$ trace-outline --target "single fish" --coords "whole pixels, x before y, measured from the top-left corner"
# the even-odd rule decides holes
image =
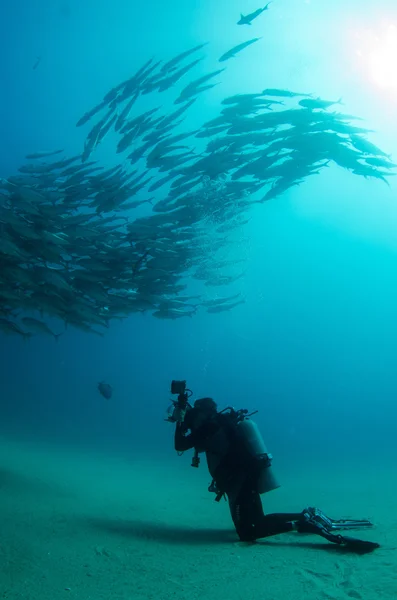
[[[389,168],[396,168],[397,164],[394,163],[379,157],[366,157],[364,161],[372,166]]]
[[[63,152],[62,148],[61,150],[47,151],[39,151],[35,153],[29,154],[24,157],[27,159],[37,159],[45,157],[53,156],[59,154]]]
[[[107,106],[107,102],[103,101],[101,103],[97,105],[89,111],[84,114],[79,120],[76,125],[76,127],[80,127],[84,125],[86,123],[94,116],[104,108]]]
[[[219,58],[219,62],[223,62],[232,58],[238,53],[240,52],[247,47],[260,40],[262,38],[254,38],[252,39],[235,46],[225,53]]]
[[[224,312],[228,311],[232,309],[241,304],[242,304],[246,303],[244,299],[241,300],[236,302],[232,304],[220,304],[215,306],[211,306],[206,309],[206,312],[212,314]]]
[[[236,23],[239,25],[251,25],[253,20],[255,19],[268,9],[269,5],[273,2],[269,2],[264,8],[260,8],[253,12],[245,16],[242,14],[240,14],[240,20]]]
[[[242,294],[238,293],[237,294],[227,297],[220,297],[210,300],[206,300],[202,302],[202,306],[207,307],[216,307],[224,304],[229,303],[234,300],[239,299],[241,295]]]
[[[199,58],[180,69],[172,72],[172,74],[163,79],[158,80],[154,87],[158,89],[161,92],[165,91],[169,89],[179,81],[184,75],[198,64],[203,58]]]
[[[28,340],[31,336],[31,334],[20,329],[17,324],[4,318],[0,318],[0,330],[7,334],[17,334],[21,336],[24,340]]]
[[[207,43],[203,43],[196,46],[176,56],[164,64],[161,69],[161,74],[167,73],[174,70],[179,63],[186,58],[192,54],[198,51],[208,44]]]
[[[266,96],[279,97],[287,97],[291,98],[298,97],[311,97],[311,94],[299,93],[291,92],[293,91],[271,88],[265,88],[267,89],[263,90],[262,95]]]
[[[307,98],[299,101],[299,105],[305,108],[312,109],[326,109],[336,104],[343,104],[341,97],[336,101],[326,101],[319,98],[314,99],[312,98]]]
[[[107,383],[103,382],[99,382],[98,385],[98,390],[99,392],[105,399],[110,400],[112,396],[113,390],[111,386]]]
[[[368,154],[376,156],[381,156],[385,157],[390,158],[390,155],[386,153],[379,148],[375,145],[365,138],[359,135],[351,135],[351,142],[355,148],[364,154]]]
[[[29,329],[34,332],[48,335],[52,336],[57,342],[62,333],[56,334],[43,322],[37,319],[29,317],[25,317],[21,319],[21,320],[24,325]]]
[[[132,97],[128,103],[120,114],[117,118],[117,120],[115,124],[115,131],[119,131],[127,119],[132,108],[139,96],[139,89]]]

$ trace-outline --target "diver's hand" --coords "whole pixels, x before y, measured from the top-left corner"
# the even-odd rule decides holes
[[[173,412],[172,417],[173,420],[178,424],[182,424],[185,418],[186,412],[186,408],[183,408],[177,405],[176,405]]]

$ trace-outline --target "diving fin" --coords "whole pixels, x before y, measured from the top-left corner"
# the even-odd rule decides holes
[[[377,543],[363,540],[335,533],[333,532],[338,529],[351,529],[363,527],[371,527],[372,523],[367,520],[334,520],[329,518],[319,509],[313,507],[309,507],[302,512],[302,516],[296,524],[296,528],[298,532],[316,534],[331,542],[336,544],[358,554],[363,554],[371,552],[381,546]]]
[[[337,520],[327,517],[319,508],[310,507],[303,511],[306,520],[312,523],[315,523],[323,527],[329,531],[333,531],[347,529],[360,529],[373,527],[373,523],[367,519],[343,519]]]
[[[380,547],[379,543],[359,539],[346,536],[340,536],[341,540],[340,544],[353,552],[360,554],[365,554],[371,552]]]
[[[374,526],[370,521],[365,519],[361,520],[347,519],[335,520],[331,519],[331,525],[330,529],[334,531],[336,530],[351,529],[357,529],[370,528]]]
[[[327,540],[340,546],[345,548],[345,549],[358,554],[365,554],[371,552],[380,547],[380,544],[347,536],[337,535],[323,529],[319,528],[316,533]]]

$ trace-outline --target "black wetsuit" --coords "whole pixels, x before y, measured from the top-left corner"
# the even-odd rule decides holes
[[[175,434],[175,449],[180,452],[193,448],[206,453],[208,468],[219,489],[227,495],[232,519],[239,537],[243,541],[250,541],[292,531],[293,527],[292,522],[299,520],[301,513],[283,513],[264,515],[261,498],[257,490],[258,470],[258,463],[246,454],[237,439],[235,425],[232,418],[229,414],[222,414],[214,413],[197,431],[193,430],[187,435],[183,425],[177,424]],[[214,439],[223,437],[223,444],[217,449]]]

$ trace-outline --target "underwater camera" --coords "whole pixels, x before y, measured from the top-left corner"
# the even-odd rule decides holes
[[[171,385],[171,394],[179,396],[175,402],[173,399],[171,406],[169,407],[167,412],[168,416],[166,420],[170,422],[182,422],[185,414],[186,410],[192,408],[188,401],[188,399],[192,396],[193,392],[186,387],[186,380],[172,380]]]
[[[172,380],[171,385],[171,394],[181,396],[185,394],[186,390],[186,380]]]

